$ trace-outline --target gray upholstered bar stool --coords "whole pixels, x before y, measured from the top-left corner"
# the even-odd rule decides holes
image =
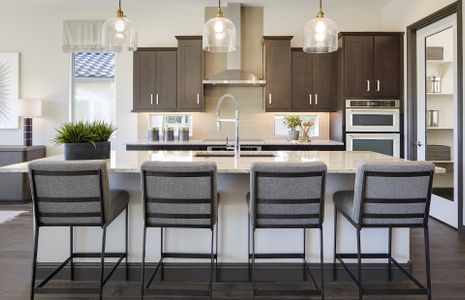
[[[30,299],[34,298],[35,293],[45,292],[41,288],[59,272],[65,265],[70,264],[70,279],[74,281],[74,258],[100,258],[100,276],[99,289],[95,291],[91,289],[70,289],[70,293],[76,294],[85,293],[98,293],[102,300],[103,287],[124,258],[126,262],[126,280],[128,276],[128,264],[127,260],[128,244],[128,206],[129,196],[128,192],[121,190],[110,190],[108,172],[106,162],[101,160],[87,161],[45,161],[32,162],[29,166],[29,172],[34,209],[35,226],[33,264]],[[70,255],[59,267],[48,276],[36,287],[35,283],[39,235],[41,227],[70,227],[69,251]],[[74,227],[102,227],[102,237],[101,252],[90,253],[74,252]],[[106,228],[125,210],[125,251],[120,253],[109,253],[105,252],[106,236]],[[117,262],[111,271],[104,278],[104,257],[118,258]],[[67,291],[60,289],[55,291],[61,294]],[[53,292],[48,288],[46,292]],[[64,243],[59,243],[58,247]]]
[[[211,162],[145,162],[141,167],[144,214],[143,244],[141,286],[141,299],[145,293],[160,296],[176,295],[183,296],[207,296],[212,297],[213,264],[217,265],[218,234],[217,229],[217,211],[218,199],[216,179],[216,164]],[[165,258],[210,259],[210,275],[208,289],[178,289],[174,290],[164,289],[148,289],[160,268],[163,281],[163,267]],[[211,253],[165,252],[164,245],[165,228],[186,228],[209,229],[211,233]],[[160,259],[149,281],[145,283],[146,238],[148,228],[160,228]],[[214,236],[216,236],[216,245],[214,253]],[[213,233],[216,226],[216,235]]]
[[[323,249],[323,232],[322,230],[326,171],[326,164],[319,162],[307,162],[305,163],[256,163],[251,166],[250,187],[250,192],[247,196],[247,201],[249,208],[249,264],[252,263],[252,279],[254,296],[296,296],[319,295],[324,298]],[[255,270],[255,259],[272,259],[274,258],[281,259],[302,259],[304,264],[304,272],[308,272],[316,289],[298,290],[270,290],[256,289]],[[255,235],[257,229],[275,229],[278,228],[303,229],[303,249],[301,253],[255,253]],[[317,283],[307,264],[306,257],[306,232],[308,228],[320,229],[320,287]],[[252,237],[250,240],[250,232]]]
[[[430,258],[429,251],[428,219],[431,196],[432,183],[434,172],[434,165],[427,162],[407,162],[381,163],[371,163],[361,164],[357,170],[354,192],[348,191],[334,193],[335,213],[334,242],[334,277],[336,273],[336,260],[339,260],[342,265],[359,288],[359,298],[362,299],[363,295],[427,295],[431,299]],[[392,256],[392,231],[394,227],[401,228],[409,228],[418,227],[424,229],[427,286],[425,287],[397,262]],[[364,286],[362,279],[362,259],[387,259],[388,263],[389,280],[391,280],[391,263],[395,264],[418,288],[412,289],[375,289]],[[388,246],[387,253],[361,253],[361,229],[374,228],[388,228]],[[337,223],[338,211],[357,229],[357,253],[337,253]],[[357,277],[348,269],[343,259],[357,259]]]

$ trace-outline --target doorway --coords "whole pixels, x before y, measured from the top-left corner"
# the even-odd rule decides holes
[[[433,193],[431,202],[430,215],[444,223],[463,232],[463,163],[463,125],[462,84],[462,53],[461,2],[457,2],[410,26],[407,31],[408,57],[408,91],[407,124],[408,128],[407,157],[412,160],[425,160],[433,162],[437,167],[442,168],[445,173],[436,173],[433,184]]]

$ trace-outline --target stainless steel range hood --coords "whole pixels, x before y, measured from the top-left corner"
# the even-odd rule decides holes
[[[264,86],[267,82],[261,79],[257,76],[241,68],[241,3],[229,3],[227,7],[227,17],[233,22],[236,27],[237,36],[236,51],[227,54],[227,69],[214,75],[203,81],[204,85],[228,86],[257,87]]]

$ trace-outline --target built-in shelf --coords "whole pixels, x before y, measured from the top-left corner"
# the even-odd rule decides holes
[[[425,93],[429,96],[452,96],[455,94],[449,93]]]
[[[453,161],[428,161],[435,164],[452,164],[455,162]]]
[[[428,130],[452,130],[455,128],[451,127],[427,127]]]
[[[452,61],[436,60],[427,60],[426,62],[430,64],[451,64],[454,62]]]

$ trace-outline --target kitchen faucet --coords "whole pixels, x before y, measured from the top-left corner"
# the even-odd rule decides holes
[[[218,102],[216,111],[217,119],[217,131],[221,131],[222,122],[228,122],[235,123],[235,134],[236,132],[234,150],[235,157],[236,159],[240,157],[240,153],[239,124],[239,106],[238,102],[235,98],[235,97],[230,94],[226,94],[221,97],[220,98]],[[227,99],[229,99],[233,101],[235,109],[235,118],[227,119],[222,119],[220,115],[220,111],[223,101]]]

